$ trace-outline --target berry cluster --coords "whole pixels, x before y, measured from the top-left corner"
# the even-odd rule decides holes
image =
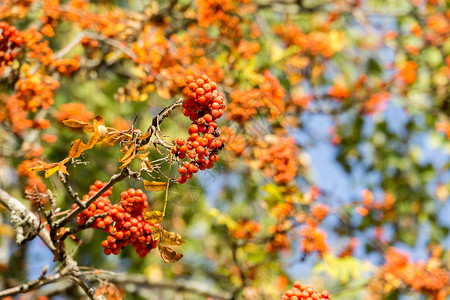
[[[249,240],[253,238],[261,229],[261,224],[255,221],[243,219],[242,219],[237,222],[237,224],[236,228],[231,229],[231,233],[235,239],[244,239]]]
[[[185,81],[190,91],[189,98],[184,100],[182,105],[184,109],[183,114],[188,117],[192,122],[188,131],[190,136],[186,142],[183,138],[179,137],[175,140],[176,146],[172,147],[172,152],[183,160],[187,155],[191,162],[185,161],[178,170],[181,176],[178,180],[179,183],[184,183],[196,173],[200,170],[210,169],[218,159],[218,151],[223,149],[226,138],[222,136],[217,124],[215,121],[223,115],[225,106],[224,97],[216,90],[217,86],[215,82],[210,79],[205,74],[196,80],[191,76],[186,76]]]
[[[295,281],[292,288],[286,291],[284,295],[281,296],[280,300],[320,300],[331,299],[331,298],[328,291],[316,292],[312,287],[308,286],[303,286],[300,282],[296,281]]]
[[[92,216],[110,212],[112,206],[109,197],[112,192],[112,188],[110,188],[96,200],[87,208],[82,212],[78,215],[77,222],[79,226],[83,226]],[[91,227],[101,229],[107,231],[108,226],[112,223],[112,218],[109,216],[102,218],[98,218],[92,223]],[[82,200],[86,201],[95,194],[102,188],[107,184],[97,180],[92,186],[91,184],[88,194],[84,195]],[[76,209],[78,206],[77,204],[73,204],[72,209]]]
[[[437,247],[431,250],[431,256],[427,262],[411,262],[408,255],[395,248],[390,247],[385,254],[386,263],[380,269],[375,277],[371,281],[369,285],[369,289],[371,293],[376,294],[388,290],[387,286],[392,287],[393,279],[403,284],[397,286],[407,286],[418,292],[433,296],[433,299],[445,299],[445,294],[450,282],[450,277],[447,270],[443,267],[441,262],[443,251],[441,247]],[[440,298],[437,296],[444,293],[444,297]]]
[[[120,203],[112,205],[108,197],[111,193],[111,189],[107,190],[106,192],[79,215],[77,221],[80,226],[85,224],[90,217],[107,212],[106,216],[97,218],[92,224],[91,227],[100,229],[109,233],[109,237],[101,243],[104,249],[104,253],[108,255],[112,254],[116,255],[129,244],[133,246],[140,257],[145,257],[152,249],[156,247],[158,240],[153,240],[152,233],[152,226],[157,226],[145,220],[144,215],[144,210],[148,205],[146,196],[141,189],[130,189],[121,193]],[[82,200],[87,200],[106,184],[98,180],[90,188],[89,194],[84,196]],[[78,207],[75,203],[73,208]]]
[[[148,205],[146,196],[141,189],[130,189],[121,193],[121,198],[120,203],[112,206],[110,214],[115,224],[109,228],[110,235],[102,243],[105,254],[109,255],[112,254],[117,255],[127,244],[131,244],[135,249],[137,253],[140,257],[145,257],[152,249],[156,247],[158,241],[152,239],[152,226],[156,225],[145,220],[143,212]]]
[[[14,27],[5,22],[0,22],[0,28],[2,32],[0,36],[0,65],[4,64],[11,65],[16,55],[15,48],[20,48],[23,42],[23,38],[21,36],[20,32]]]

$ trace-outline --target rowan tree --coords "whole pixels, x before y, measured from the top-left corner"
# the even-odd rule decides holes
[[[450,168],[450,5],[444,0],[336,0],[171,0],[167,1],[5,0],[0,3],[0,289],[1,299],[378,299],[447,299],[450,294],[449,210]]]

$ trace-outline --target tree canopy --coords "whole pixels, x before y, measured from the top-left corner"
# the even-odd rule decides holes
[[[444,0],[268,0],[171,0],[167,1],[5,0],[0,5],[0,298],[10,299],[336,299],[422,299],[445,300],[450,294],[450,95],[450,4]]]

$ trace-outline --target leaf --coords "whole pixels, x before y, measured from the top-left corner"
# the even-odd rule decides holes
[[[44,162],[40,161],[36,161],[38,162],[34,162],[32,167],[28,169],[28,171],[33,172],[35,172],[47,170],[56,166],[59,163],[54,163],[48,164]]]
[[[142,140],[147,138],[151,136],[152,132],[150,129],[149,131],[142,135],[137,138],[140,140]]]
[[[144,186],[145,190],[150,191],[162,191],[166,188],[167,184],[167,182],[162,182],[150,181],[146,180],[142,183],[144,183]]]
[[[148,150],[147,152],[140,154],[136,154],[136,157],[140,159],[140,160],[144,160],[147,159],[147,155],[148,156],[150,152]]]
[[[45,178],[48,178],[49,177],[54,173],[58,171],[60,166],[58,165],[60,164],[57,165],[54,167],[47,170],[45,174]]]
[[[159,211],[150,211],[145,214],[145,220],[155,224],[157,223],[161,223],[161,222],[163,218],[163,212]]]
[[[62,162],[58,164],[59,168],[59,172],[60,171],[65,174],[68,175],[70,175],[67,170],[67,168],[64,164],[64,162],[63,164]]]
[[[83,143],[81,139],[78,139],[74,141],[68,155],[69,158],[76,158],[80,156],[84,151],[86,149],[86,145]]]
[[[100,116],[96,116],[94,120],[93,125],[95,129],[95,130],[97,133],[99,129],[98,129],[100,125],[105,126],[105,124],[103,118]]]
[[[93,148],[95,144],[101,140],[100,135],[100,133],[96,132],[94,132],[91,136],[89,140],[86,144],[85,146],[85,150]]]
[[[120,169],[122,169],[126,167],[134,160],[135,156],[136,155],[133,155],[130,157],[124,162],[123,163],[119,168]]]
[[[107,134],[107,135],[103,140],[103,142],[107,143],[107,144],[112,146],[116,143],[124,139],[126,136],[124,135],[120,132],[111,132]]]
[[[134,145],[131,145],[129,149],[125,152],[124,156],[120,159],[119,158],[119,162],[121,162],[121,163],[129,159],[132,155],[135,149],[136,144],[132,144]]]
[[[46,169],[46,163],[45,163],[41,161],[37,161],[32,164],[33,166],[28,169],[29,172],[35,172],[42,171]]]
[[[89,125],[89,123],[76,120],[77,119],[66,119],[68,120],[64,120],[63,123],[65,126],[73,128],[82,128],[88,125]]]
[[[85,130],[89,132],[95,132],[94,126],[89,124],[90,125],[85,126],[84,129]]]
[[[173,232],[169,232],[164,229],[162,229],[162,238],[165,244],[170,245],[180,245],[184,243],[185,242],[181,236],[180,234]]]
[[[181,259],[183,256],[183,255],[178,253],[172,249],[168,247],[166,247],[160,244],[158,244],[158,248],[162,259],[167,263],[174,263]]]
[[[140,151],[147,149],[150,145],[150,143],[149,143],[147,144],[146,144],[137,148],[137,149],[135,150]]]

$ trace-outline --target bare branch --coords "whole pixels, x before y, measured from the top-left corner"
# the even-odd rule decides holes
[[[118,174],[113,175],[108,183],[102,188],[94,195],[91,197],[85,202],[84,201],[85,207],[87,207],[100,197],[102,195],[111,187],[118,182],[119,182],[131,175],[130,171],[127,166],[127,168],[125,168]],[[84,209],[85,208],[79,206],[75,209],[68,215],[61,219],[56,222],[55,223],[55,228],[60,228],[62,227],[71,221],[79,215]]]
[[[32,237],[39,236],[42,240],[53,253],[56,249],[54,245],[51,240],[49,232],[46,228],[39,228],[39,221],[37,217],[24,205],[17,199],[13,197],[4,190],[0,189],[0,203],[7,209],[11,212],[11,222],[15,229],[17,233],[16,240],[17,244],[21,245]]]

